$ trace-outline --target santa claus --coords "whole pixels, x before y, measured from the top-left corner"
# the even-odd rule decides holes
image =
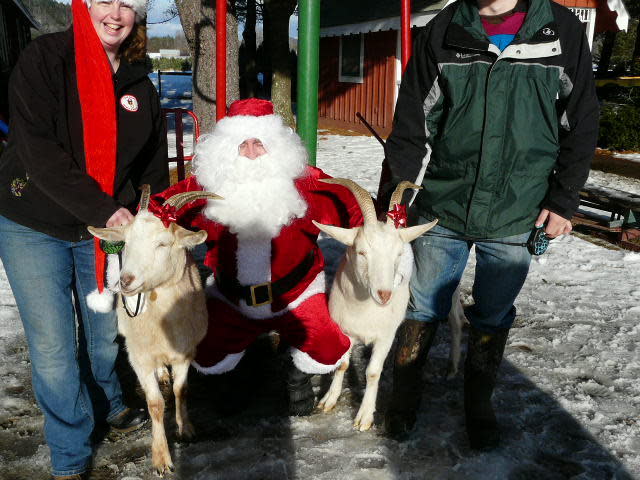
[[[265,100],[250,99],[233,102],[226,116],[217,123],[212,134],[202,137],[198,144],[193,166],[195,175],[179,183],[153,199],[159,203],[176,193],[198,190],[214,191],[225,200],[194,202],[174,213],[182,226],[206,230],[208,234],[205,263],[214,273],[207,281],[208,305],[210,318],[207,336],[200,344],[194,366],[202,373],[218,374],[234,370],[248,346],[260,335],[275,330],[280,334],[281,341],[289,345],[294,365],[306,374],[324,374],[336,369],[350,346],[350,340],[330,318],[327,304],[323,256],[317,244],[318,230],[312,222],[352,227],[362,223],[361,212],[353,195],[343,187],[320,182],[319,178],[329,178],[321,170],[307,165],[307,153],[299,137],[273,111],[273,104]],[[310,383],[305,380],[306,389],[310,390]]]

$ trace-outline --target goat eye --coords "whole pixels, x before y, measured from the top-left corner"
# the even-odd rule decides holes
[[[357,254],[361,256],[366,257],[366,252],[362,251],[358,251]]]

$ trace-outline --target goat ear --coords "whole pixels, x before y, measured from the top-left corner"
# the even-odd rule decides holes
[[[316,227],[336,240],[348,246],[352,246],[354,242],[356,235],[358,231],[358,228],[349,229],[328,225],[321,224],[315,221],[312,221]]]
[[[434,227],[438,223],[438,219],[437,219],[427,224],[423,224],[398,230],[400,237],[404,242],[408,243],[412,241]]]
[[[191,248],[202,243],[206,241],[208,235],[205,230],[200,230],[196,232],[192,232],[181,227],[173,223],[172,226],[176,240],[179,245],[184,248]]]
[[[87,228],[90,233],[94,236],[102,240],[109,241],[124,241],[124,232],[127,226],[121,226],[105,228],[100,228],[89,226]]]

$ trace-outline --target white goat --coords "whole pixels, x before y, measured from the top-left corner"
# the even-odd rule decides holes
[[[327,183],[340,184],[350,189],[355,196],[362,211],[364,226],[348,229],[313,222],[319,229],[348,247],[337,271],[330,294],[329,309],[333,319],[352,341],[374,345],[366,372],[366,387],[362,403],[353,425],[361,431],[368,430],[373,423],[379,380],[383,365],[394,340],[397,329],[403,320],[409,298],[409,281],[413,265],[413,255],[409,243],[435,226],[438,220],[427,224],[397,229],[393,221],[382,222],[377,220],[373,202],[368,192],[351,180],[345,179],[323,179]],[[344,375],[349,365],[349,356],[336,370],[330,388],[317,406],[326,412],[330,411],[336,404],[341,392]],[[421,188],[409,182],[402,182],[392,195],[389,210],[400,204],[404,190],[408,188]],[[461,323],[456,319],[458,344],[457,359],[453,353],[452,360],[459,360],[459,343]]]
[[[173,378],[176,420],[179,436],[186,438],[193,437],[194,429],[188,417],[186,402],[186,383],[189,366],[196,353],[196,347],[207,332],[207,313],[205,297],[196,264],[187,249],[203,243],[208,235],[205,231],[191,232],[171,222],[166,228],[162,221],[147,210],[149,195],[148,185],[145,185],[139,211],[132,222],[125,226],[106,228],[87,227],[93,235],[106,241],[125,241],[120,274],[117,314],[119,332],[125,338],[130,362],[144,391],[152,422],[152,462],[159,476],[174,469],[168,447],[164,425],[164,402],[157,379],[170,365]],[[208,192],[189,192],[171,197],[165,202],[177,209],[196,198],[221,198]]]

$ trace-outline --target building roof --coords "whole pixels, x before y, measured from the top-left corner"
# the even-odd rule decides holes
[[[400,30],[400,14],[401,4],[400,0],[322,0],[320,8],[320,30],[321,36],[336,36],[387,30]],[[412,26],[423,26],[439,11],[453,0],[413,0],[411,4],[412,16]]]
[[[8,0],[16,6],[16,8],[22,12],[24,16],[33,27],[38,30],[42,27],[33,16],[26,6],[22,2],[22,0]]]

